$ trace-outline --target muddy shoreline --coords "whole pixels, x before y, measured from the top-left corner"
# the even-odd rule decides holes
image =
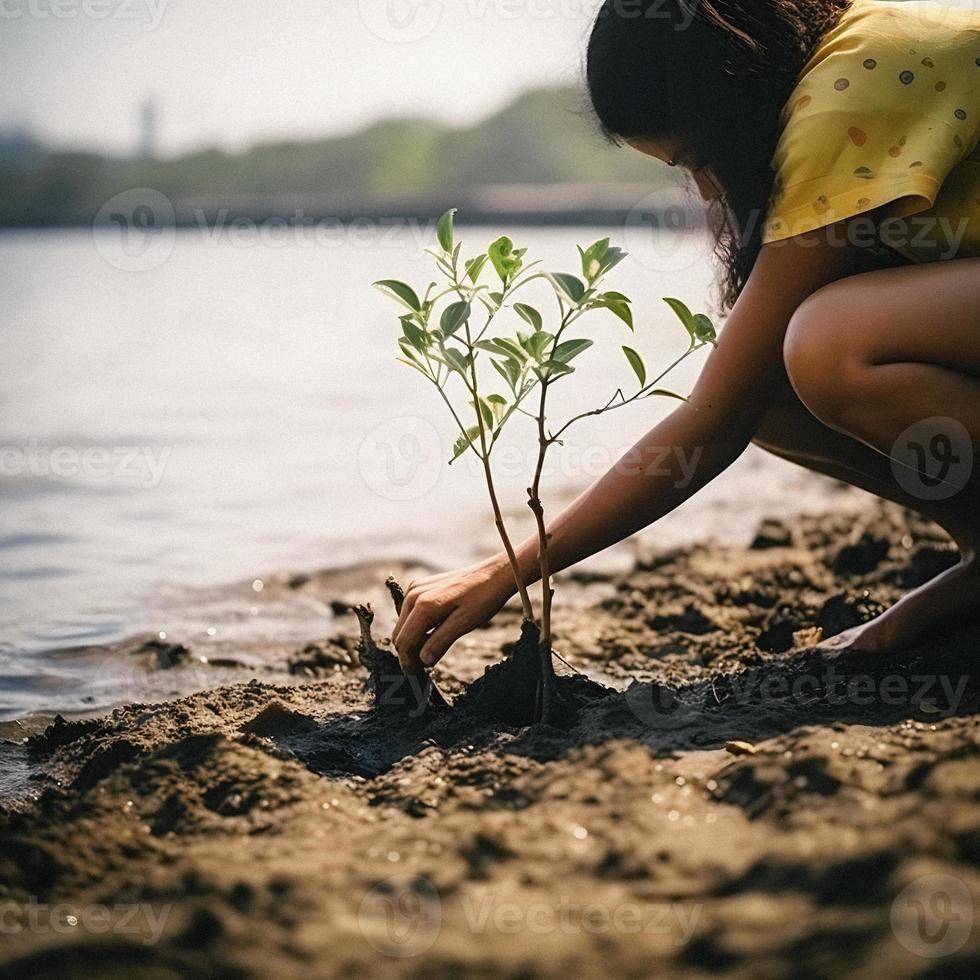
[[[977,629],[964,628],[891,658],[853,655],[830,662],[811,649],[817,639],[856,624],[956,560],[939,530],[893,506],[869,506],[863,512],[764,522],[749,548],[702,545],[643,556],[629,575],[573,575],[559,618],[555,645],[574,670],[558,668],[566,692],[598,681],[556,725],[521,727],[497,710],[468,711],[467,688],[514,646],[520,623],[512,609],[462,643],[434,675],[453,711],[379,710],[357,655],[357,622],[338,614],[355,596],[313,576],[290,584],[338,611],[332,634],[281,648],[276,672],[160,704],[123,706],[102,717],[56,722],[16,747],[36,773],[29,792],[6,802],[0,820],[0,976],[75,977],[427,976],[972,976],[980,972],[980,745]],[[389,628],[380,573],[374,599],[380,636]],[[185,653],[169,647],[154,651],[179,673]]]

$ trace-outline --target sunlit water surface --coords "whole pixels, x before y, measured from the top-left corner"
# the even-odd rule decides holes
[[[439,565],[468,561],[495,546],[477,468],[467,459],[447,469],[454,425],[432,389],[395,359],[396,309],[370,286],[379,277],[398,277],[424,286],[431,272],[417,227],[396,234],[354,235],[317,244],[301,238],[178,233],[164,261],[115,261],[114,245],[83,231],[0,235],[4,288],[4,356],[0,363],[0,439],[3,505],[0,519],[0,718],[72,704],[70,692],[91,682],[92,665],[63,651],[160,630],[205,634],[206,623],[196,621],[200,590],[277,571],[346,566],[369,559],[414,557]],[[609,285],[634,297],[637,335],[609,313],[597,313],[577,331],[596,339],[578,374],[554,399],[554,419],[605,401],[621,385],[635,384],[619,347],[626,342],[642,352],[650,366],[666,364],[684,350],[687,337],[659,297],[676,294],[698,309],[707,306],[710,270],[706,242],[698,236],[648,243],[632,232],[631,257],[611,275]],[[750,455],[699,498],[647,534],[663,545],[709,534],[735,537],[749,533],[761,506],[792,511],[800,501],[786,499],[787,468]],[[672,406],[664,400],[649,400],[576,427],[549,467],[546,502],[557,505],[596,477]],[[497,452],[500,490],[519,536],[529,530],[524,493],[530,468],[528,423],[521,419]],[[578,271],[575,245],[608,234],[623,243],[624,229],[536,229],[515,236],[551,270]],[[697,355],[664,382],[680,391],[689,390],[704,355]],[[484,247],[501,232],[481,227],[460,230],[468,251]],[[547,286],[538,282],[526,297],[549,313]],[[753,480],[751,508],[738,489],[747,477]]]

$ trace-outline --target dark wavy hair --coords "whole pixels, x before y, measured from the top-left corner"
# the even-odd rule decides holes
[[[597,15],[588,46],[586,76],[593,110],[606,136],[617,142],[635,138],[673,139],[684,148],[679,163],[689,169],[710,168],[724,194],[708,208],[709,222],[716,239],[716,252],[725,273],[720,294],[724,307],[731,307],[744,285],[761,248],[761,232],[774,177],[770,164],[779,133],[779,116],[804,67],[826,32],[832,28],[852,0],[605,0]]]

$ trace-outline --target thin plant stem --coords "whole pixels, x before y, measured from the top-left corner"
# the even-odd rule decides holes
[[[485,425],[482,413],[475,364],[475,359],[472,355],[473,348],[470,333],[469,323],[467,321],[466,328],[467,345],[470,353],[471,389],[479,432],[480,448],[480,455],[489,497],[494,516],[495,525],[508,559],[521,602],[523,619],[533,621],[534,617],[533,606],[521,573],[515,550],[505,524],[497,496],[493,476]]]

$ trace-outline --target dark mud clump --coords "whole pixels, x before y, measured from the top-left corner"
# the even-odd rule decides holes
[[[540,675],[539,631],[534,623],[523,622],[520,638],[509,655],[504,660],[487,668],[483,676],[473,682],[453,704],[454,713],[458,713],[460,727],[466,727],[468,717],[477,723],[495,722],[510,727],[522,727],[532,724],[540,709],[538,684]],[[570,675],[560,674],[556,676],[555,700],[550,724],[563,730],[573,727],[584,709],[615,692],[578,673]]]
[[[378,646],[372,635],[374,614],[369,605],[352,607],[360,626],[359,660],[368,671],[369,683],[377,711],[385,714],[406,715],[411,719],[444,715],[451,711],[451,722],[441,717],[436,728],[464,735],[492,723],[517,728],[533,725],[540,717],[542,704],[540,632],[535,622],[523,621],[519,639],[501,661],[488,667],[482,676],[467,686],[451,707],[430,676],[423,671],[413,674],[404,673],[397,658],[391,651]],[[549,724],[565,729],[573,727],[584,708],[614,692],[577,672],[570,676],[561,674],[554,678],[554,702]],[[396,614],[400,613],[404,596],[400,586],[390,577],[386,584],[392,598]]]

